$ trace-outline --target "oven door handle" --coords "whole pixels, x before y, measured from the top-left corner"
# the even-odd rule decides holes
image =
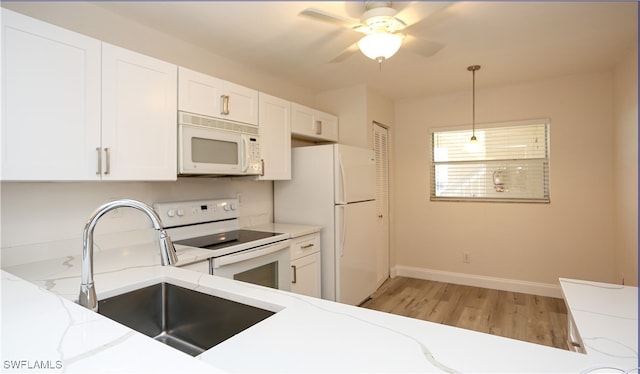
[[[253,249],[239,252],[211,259],[212,268],[218,268],[222,266],[236,263],[259,257],[274,253],[282,250],[289,249],[290,244],[290,240],[285,240],[273,244],[269,244]]]

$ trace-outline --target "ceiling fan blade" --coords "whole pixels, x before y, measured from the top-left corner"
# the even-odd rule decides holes
[[[412,1],[410,4],[401,9],[394,17],[403,21],[408,26],[415,24],[429,17],[434,14],[443,10],[454,4],[454,2],[428,1]]]
[[[360,24],[353,21],[318,9],[312,8],[308,8],[301,11],[299,15],[307,17],[318,21],[335,24],[343,27],[350,28],[356,27]]]
[[[343,61],[350,57],[358,52],[359,52],[359,48],[357,42],[356,42],[344,50],[338,55],[331,60],[330,63],[338,63]]]
[[[405,48],[408,50],[424,57],[430,57],[434,55],[446,46],[442,44],[437,42],[415,37],[408,34],[403,41],[403,46],[400,48]]]

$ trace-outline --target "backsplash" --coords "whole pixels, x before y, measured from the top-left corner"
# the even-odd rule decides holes
[[[240,225],[244,227],[272,222],[273,214],[273,183],[269,181],[258,181],[239,178],[179,178],[176,182],[1,182],[0,250],[2,267],[28,262],[80,254],[82,231],[87,220],[97,207],[109,201],[122,198],[137,199],[150,205],[156,202],[240,197]],[[99,222],[95,229],[95,242],[97,251],[155,240],[150,221],[139,211],[125,208],[109,212]],[[124,231],[127,243],[123,243]]]

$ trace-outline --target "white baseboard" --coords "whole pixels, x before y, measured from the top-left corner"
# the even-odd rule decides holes
[[[400,276],[464,285],[515,292],[558,298],[563,298],[559,285],[518,280],[461,273],[450,272],[430,269],[406,266],[396,266],[391,269],[390,273],[391,277]]]

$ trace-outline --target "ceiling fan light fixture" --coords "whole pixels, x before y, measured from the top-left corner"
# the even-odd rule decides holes
[[[378,61],[379,63],[393,56],[399,49],[402,43],[403,36],[400,34],[393,34],[385,32],[374,32],[365,36],[358,42],[358,46],[364,55],[371,59]]]

